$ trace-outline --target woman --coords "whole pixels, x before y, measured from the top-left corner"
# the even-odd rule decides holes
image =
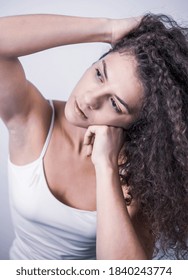
[[[130,19],[118,20],[95,18],[86,18],[51,15],[28,15],[0,19],[0,111],[1,117],[8,129],[10,142],[9,177],[12,213],[16,234],[16,238],[10,252],[10,259],[151,259],[158,240],[164,251],[174,247],[178,257],[186,252],[187,226],[187,192],[188,170],[187,163],[188,149],[187,114],[188,94],[187,66],[188,48],[184,30],[177,26],[170,28],[163,26],[161,17],[149,15],[141,19]],[[76,86],[67,102],[46,100],[35,86],[25,78],[24,71],[17,57],[54,47],[85,42],[104,42],[112,44],[112,49],[88,69]]]

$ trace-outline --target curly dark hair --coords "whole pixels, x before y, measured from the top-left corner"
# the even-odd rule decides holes
[[[125,144],[123,149],[123,153],[125,158],[125,163],[120,166],[120,173],[122,184],[127,184],[130,188],[132,196],[139,201],[143,212],[151,226],[152,232],[156,241],[155,252],[156,254],[159,244],[165,254],[169,256],[173,248],[173,253],[177,259],[187,258],[188,249],[187,245],[188,229],[188,199],[187,195],[188,189],[188,29],[179,26],[171,17],[164,15],[147,14],[142,18],[141,22],[137,28],[133,30],[113,47],[108,53],[115,52],[122,54],[128,53],[136,58],[137,64],[137,73],[144,89],[144,98],[141,112],[138,119],[126,132]]]

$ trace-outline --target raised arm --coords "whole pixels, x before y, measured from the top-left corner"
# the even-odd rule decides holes
[[[106,30],[108,26],[105,19],[92,19],[73,17],[54,15],[25,15],[21,16],[16,16],[0,18],[0,116],[10,130],[23,124],[34,109],[36,116],[37,104],[39,104],[40,112],[46,111],[41,109],[45,103],[42,97],[34,86],[26,80],[23,68],[18,59],[19,56],[27,55],[50,48],[68,44],[97,41],[106,41],[110,33]]]
[[[0,17],[0,116],[8,127],[14,116],[19,115],[24,120],[33,108],[31,104],[36,103],[38,99],[38,96],[33,86],[26,81],[23,69],[17,58],[17,57],[27,55],[47,49],[64,45],[89,42],[99,42],[112,43],[119,39],[133,27],[137,23],[133,20],[130,25],[130,20],[115,20],[103,18],[88,18],[57,15],[24,15],[20,16]],[[27,94],[27,100],[25,97]]]
[[[139,18],[118,19],[96,18],[77,17],[58,15],[43,15],[28,15],[16,16],[0,18],[0,56],[15,57],[26,55],[36,52],[55,47],[70,44],[95,42],[114,43],[138,24]]]
[[[16,57],[26,55],[47,49],[63,45],[90,42],[111,42],[111,26],[108,21],[108,19],[96,18],[87,18],[58,15],[23,15],[19,16],[5,17],[0,19],[0,56],[9,57]]]

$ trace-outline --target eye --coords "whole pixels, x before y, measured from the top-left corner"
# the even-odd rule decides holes
[[[121,113],[122,113],[121,109],[120,109],[115,100],[111,97],[110,100],[112,106],[115,111],[120,114]]]
[[[98,79],[103,83],[103,78],[102,74],[98,68],[95,69],[97,78]]]

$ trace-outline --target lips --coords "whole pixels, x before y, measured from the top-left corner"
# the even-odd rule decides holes
[[[75,103],[75,110],[83,119],[87,119],[87,116],[85,114],[82,110],[76,100]]]

